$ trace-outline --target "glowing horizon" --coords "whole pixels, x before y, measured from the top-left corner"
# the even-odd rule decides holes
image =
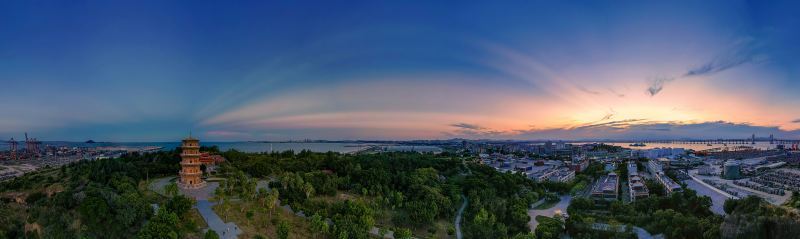
[[[206,141],[225,140],[352,139],[445,139],[450,138],[529,139],[745,138],[754,133],[763,137],[800,138],[800,48],[800,17],[792,12],[798,4],[770,4],[746,1],[661,3],[630,2],[619,5],[515,2],[451,5],[431,3],[315,3],[191,4],[147,2],[74,4],[69,8],[53,3],[0,3],[0,39],[0,82],[0,138],[20,137],[25,131],[45,140],[153,141],[178,139],[190,130]]]

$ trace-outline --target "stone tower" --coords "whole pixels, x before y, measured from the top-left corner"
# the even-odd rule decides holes
[[[204,187],[207,183],[201,179],[202,172],[200,168],[201,163],[199,159],[201,155],[199,151],[200,148],[198,139],[193,138],[190,136],[182,140],[182,151],[181,155],[182,161],[180,162],[181,166],[181,169],[179,173],[180,177],[178,184],[181,188],[188,189],[195,189]]]

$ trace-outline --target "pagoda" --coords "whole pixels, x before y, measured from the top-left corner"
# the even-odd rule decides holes
[[[201,179],[202,172],[200,168],[201,163],[200,160],[201,153],[200,152],[199,140],[194,138],[190,134],[190,136],[182,140],[182,153],[180,154],[182,159],[180,163],[181,169],[179,173],[180,179],[177,183],[179,187],[186,189],[197,189],[206,186],[206,182]]]

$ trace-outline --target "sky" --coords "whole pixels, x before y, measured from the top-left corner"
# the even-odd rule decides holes
[[[800,4],[795,1],[274,1],[77,1],[0,1],[0,138],[23,138],[24,131],[42,140],[175,141],[191,133],[202,140],[221,141],[255,140],[350,139],[387,140],[470,138],[531,140],[729,138],[768,137],[800,139],[800,43]]]

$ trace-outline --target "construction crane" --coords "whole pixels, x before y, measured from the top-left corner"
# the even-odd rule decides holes
[[[39,150],[40,148],[41,142],[39,141],[35,138],[28,138],[28,135],[26,131],[25,133],[25,137],[26,155],[27,153],[30,158],[38,157],[40,152]]]
[[[17,152],[17,148],[18,142],[13,139],[13,136],[8,142],[10,155],[9,159],[13,159],[16,160],[18,159]]]

